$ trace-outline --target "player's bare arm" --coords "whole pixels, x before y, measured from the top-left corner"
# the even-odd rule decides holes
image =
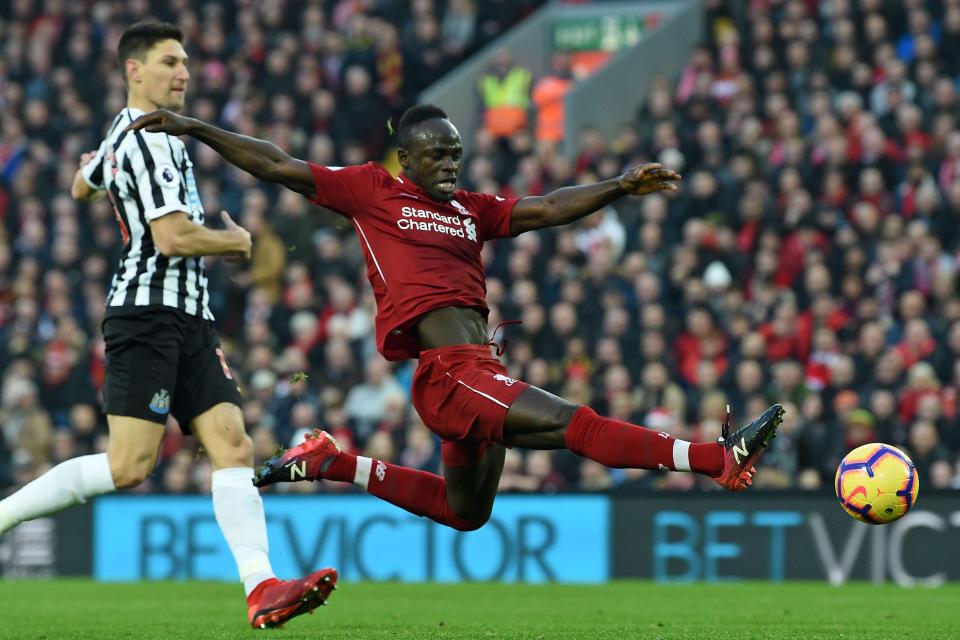
[[[222,230],[213,230],[190,221],[186,214],[178,211],[168,214],[150,222],[151,232],[158,249],[164,256],[206,256],[223,255],[232,260],[249,260],[252,248],[251,234],[245,229],[235,223],[226,211],[221,211],[221,217],[226,228]]]
[[[201,121],[163,109],[143,115],[128,126],[125,131],[145,130],[149,132],[160,132],[175,136],[188,135],[208,145],[231,163],[263,181],[280,184],[289,189],[313,199],[315,195],[313,175],[305,161],[291,157],[276,145],[268,141],[226,131]]]
[[[626,195],[645,195],[659,191],[678,192],[681,176],[677,172],[663,168],[659,163],[648,163],[630,169],[620,177],[593,184],[561,188],[543,196],[532,196],[521,199],[512,210],[511,233],[517,235],[524,232],[542,228],[569,224],[596,211]]]
[[[96,155],[97,151],[91,151],[82,154],[79,164],[79,167],[75,174],[71,188],[71,195],[74,199],[87,202],[97,200],[105,195],[105,191],[92,188],[83,177],[83,168],[92,161]]]

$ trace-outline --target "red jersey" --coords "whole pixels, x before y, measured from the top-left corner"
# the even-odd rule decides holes
[[[380,165],[372,163],[336,169],[308,163],[314,177],[316,196],[314,203],[335,211],[351,221],[358,235],[367,266],[367,274],[377,302],[376,330],[378,350],[388,360],[416,359],[421,349],[415,326],[419,318],[431,310],[447,307],[468,307],[488,315],[485,280],[480,251],[485,240],[509,237],[512,208],[518,200],[458,190],[450,202],[435,200],[404,176],[394,177]]]

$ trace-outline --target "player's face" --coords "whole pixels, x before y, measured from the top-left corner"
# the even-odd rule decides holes
[[[445,201],[453,199],[463,151],[460,135],[456,128],[448,119],[434,119],[419,124],[408,149],[401,149],[398,155],[406,176],[434,199]]]
[[[138,71],[140,91],[145,98],[160,108],[178,110],[183,107],[188,82],[190,75],[186,65],[188,57],[183,47],[177,40],[169,39],[157,43],[148,51],[145,62],[140,63]],[[130,81],[136,81],[135,75]]]

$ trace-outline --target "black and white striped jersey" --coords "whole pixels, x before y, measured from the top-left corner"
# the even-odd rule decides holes
[[[124,250],[107,299],[107,316],[113,311],[161,305],[178,309],[189,314],[213,320],[209,307],[208,283],[202,257],[166,257],[155,248],[149,222],[173,212],[183,211],[193,223],[203,225],[204,216],[190,160],[184,144],[177,138],[166,134],[143,131],[123,133],[124,127],[144,113],[137,109],[125,108],[116,116],[94,159],[83,168],[82,174],[91,188],[107,191],[124,240]]]

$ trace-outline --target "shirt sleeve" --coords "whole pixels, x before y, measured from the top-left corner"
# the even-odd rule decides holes
[[[471,207],[478,215],[478,224],[482,240],[488,240],[511,237],[510,229],[513,208],[520,198],[506,198],[499,196],[477,193],[470,193],[469,198]]]
[[[186,200],[186,187],[183,182],[182,172],[174,158],[171,139],[167,134],[138,131],[134,133],[139,153],[131,152],[133,176],[144,210],[144,215],[148,222],[173,212],[190,210]]]
[[[81,173],[85,182],[93,189],[99,191],[105,189],[103,178],[104,172],[104,165],[106,158],[106,150],[108,145],[108,141],[104,140],[101,144],[94,158],[86,165],[82,168]]]
[[[308,162],[314,179],[315,193],[313,204],[326,207],[348,218],[352,218],[364,208],[364,202],[369,200],[377,185],[377,165],[373,163],[344,167],[327,167]]]

